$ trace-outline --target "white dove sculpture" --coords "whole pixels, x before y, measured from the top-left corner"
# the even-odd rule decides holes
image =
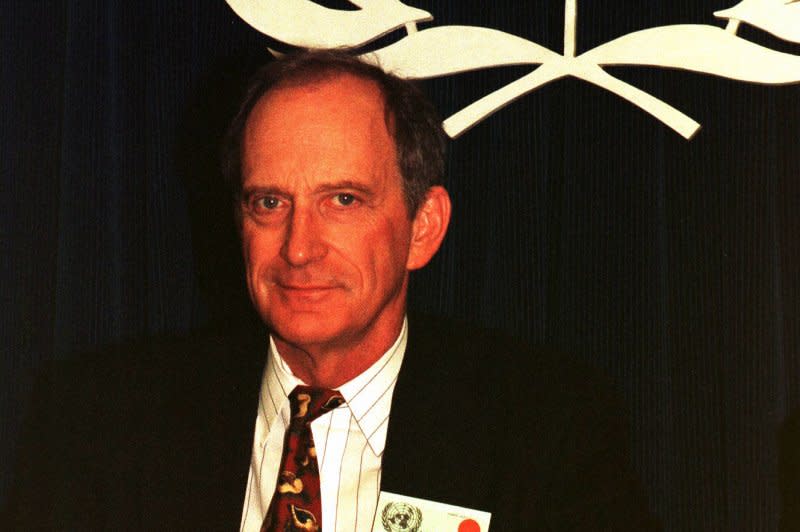
[[[702,24],[682,24],[649,28],[624,35],[582,53],[576,54],[577,0],[564,0],[564,53],[559,53],[524,38],[486,27],[450,25],[417,29],[416,24],[433,18],[428,12],[408,6],[398,0],[348,0],[357,10],[330,9],[310,0],[226,0],[235,12],[256,29],[289,45],[306,48],[357,48],[405,25],[406,35],[381,48],[362,54],[365,59],[406,78],[429,78],[506,65],[531,65],[530,72],[473,102],[443,121],[445,130],[453,139],[506,105],[552,81],[571,76],[599,86],[640,107],[688,139],[698,131],[700,124],[660,99],[606,72],[605,68],[619,65],[676,68],[750,82],[776,85],[800,82],[800,55],[780,52],[736,36],[739,23],[745,22],[772,33],[780,38],[800,43],[800,0],[743,0],[733,8],[715,13],[717,17],[729,19],[727,28]]]
[[[715,17],[744,22],[772,34],[781,39],[800,44],[800,1],[796,0],[744,0],[731,8],[715,12]]]
[[[360,9],[352,11],[327,8],[309,0],[226,0],[231,8],[243,19],[256,29],[263,33],[283,42],[302,47],[315,48],[354,48],[367,43],[393,30],[420,22],[432,20],[432,15],[426,11],[408,6],[396,0],[348,0]]]

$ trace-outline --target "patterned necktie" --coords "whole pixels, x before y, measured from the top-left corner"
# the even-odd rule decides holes
[[[299,385],[289,395],[291,410],[291,419],[285,435],[282,459],[275,492],[261,528],[261,532],[281,532],[292,531],[321,532],[321,508],[319,474],[315,448],[310,425],[313,420],[343,404],[344,400],[338,391]]]

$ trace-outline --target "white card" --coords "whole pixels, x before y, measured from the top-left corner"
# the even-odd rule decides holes
[[[491,514],[487,512],[455,506],[447,504],[394,494],[383,491],[380,494],[372,532],[488,532]]]

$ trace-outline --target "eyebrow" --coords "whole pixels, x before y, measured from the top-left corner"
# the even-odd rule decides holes
[[[322,193],[338,191],[344,189],[357,191],[365,195],[371,195],[375,193],[374,188],[362,183],[350,180],[343,180],[330,183],[323,183],[319,185],[314,189],[313,193]],[[243,188],[242,193],[242,197],[244,198],[255,193],[283,195],[290,196],[291,194],[283,187],[275,185],[270,185],[260,186],[256,185]]]
[[[374,189],[366,184],[348,180],[345,180],[332,183],[324,183],[317,187],[316,191],[323,192],[331,192],[343,189],[350,189],[361,193],[367,195],[374,193]]]
[[[285,191],[283,191],[280,187],[272,186],[250,186],[246,187],[243,187],[241,191],[240,198],[242,201],[246,201],[249,197],[255,194],[280,195],[286,195]]]

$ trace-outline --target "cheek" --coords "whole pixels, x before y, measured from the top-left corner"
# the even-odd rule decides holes
[[[270,261],[273,254],[274,247],[272,238],[262,230],[250,227],[245,227],[242,231],[242,251],[245,265],[248,275],[256,273],[261,269]]]
[[[241,239],[242,253],[245,265],[248,271],[251,269],[251,261],[254,255],[254,244],[255,240],[253,232],[244,228],[243,229],[241,235]]]
[[[406,274],[406,265],[410,243],[410,235],[405,224],[396,224],[388,223],[377,229],[374,233],[363,239],[362,255],[369,264],[375,283],[395,285]]]

